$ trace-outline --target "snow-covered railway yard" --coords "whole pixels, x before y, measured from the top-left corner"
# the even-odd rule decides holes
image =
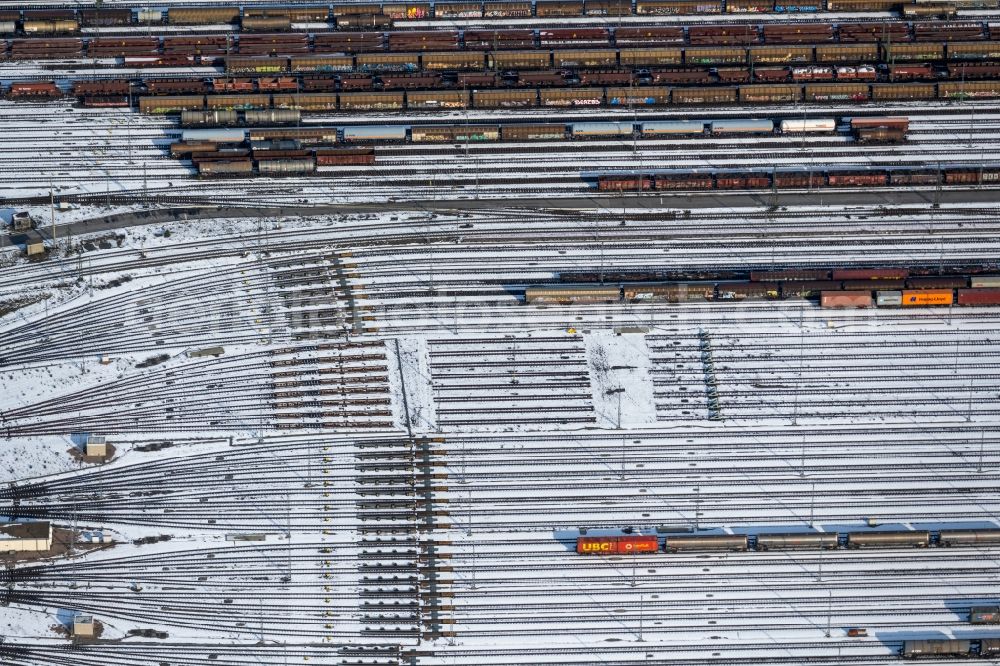
[[[177,117],[79,106],[72,100],[0,101],[0,218],[28,210],[36,229],[0,236],[0,522],[51,523],[50,550],[14,556],[0,529],[0,664],[15,666],[145,666],[210,665],[449,666],[790,664],[881,666],[900,663],[905,641],[971,641],[964,663],[998,663],[982,640],[1000,639],[1000,624],[973,623],[974,609],[1000,604],[1000,305],[958,305],[975,277],[1000,276],[1000,202],[995,183],[944,182],[941,172],[999,165],[1000,117],[995,99],[901,102],[340,112],[304,113],[295,127],[551,124],[762,119],[776,124],[761,136],[693,135],[530,141],[376,142],[374,166],[319,166],[312,176],[212,178],[170,152],[184,134]],[[948,291],[952,306],[833,309],[787,291],[726,300],[723,283],[751,284],[751,271],[826,271],[841,296],[852,289],[837,268],[895,270],[965,281]],[[598,190],[597,175],[837,169],[939,172],[921,185],[618,193]],[[412,30],[886,21],[896,12],[820,12],[808,15],[745,14],[409,21]],[[0,60],[0,86],[50,79],[67,95],[76,81],[225,77],[224,67],[129,67],[114,59]],[[849,122],[852,116],[906,116],[905,141],[864,143]],[[578,537],[653,537],[657,553],[578,555]],[[235,24],[189,26],[164,25],[84,28],[82,36],[240,32]],[[590,301],[531,300],[528,291],[566,287],[613,293]],[[628,296],[628,287],[684,282],[680,301]],[[786,134],[780,121],[835,120],[828,134]],[[870,294],[912,286],[882,278],[852,288]],[[996,35],[995,11],[960,10],[955,22],[986,20]],[[97,621],[96,637],[76,634],[81,616]],[[33,239],[46,243],[44,259],[22,256]],[[160,7],[212,4],[204,0],[166,0]],[[685,550],[683,538],[703,539],[700,550]]]

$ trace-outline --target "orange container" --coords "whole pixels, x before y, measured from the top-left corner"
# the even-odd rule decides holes
[[[902,307],[908,307],[934,306],[949,305],[953,304],[954,293],[952,289],[929,289],[925,290],[904,290],[902,293]]]

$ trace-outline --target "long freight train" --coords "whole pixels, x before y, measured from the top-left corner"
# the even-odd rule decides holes
[[[92,27],[127,28],[131,26],[176,25],[201,26],[239,25],[244,32],[293,30],[293,24],[326,24],[340,30],[388,29],[397,23],[433,19],[541,18],[556,19],[579,17],[680,15],[785,13],[790,14],[808,14],[820,12],[899,12],[902,16],[933,17],[953,17],[958,9],[996,9],[997,0],[950,0],[946,2],[911,2],[907,0],[634,0],[571,0],[503,1],[487,0],[478,2],[435,2],[381,3],[279,7],[230,6],[218,7],[171,7],[165,10],[98,7],[83,9],[10,9],[0,11],[0,34],[17,35],[73,34]]]
[[[1000,275],[972,275],[910,276],[908,269],[892,268],[866,269],[755,271],[750,274],[750,280],[681,282],[627,282],[607,284],[567,284],[536,286],[525,288],[524,298],[525,304],[571,304],[666,302],[675,303],[753,301],[780,300],[794,298],[817,299],[823,308],[902,308],[948,306],[975,306],[1000,305]]]

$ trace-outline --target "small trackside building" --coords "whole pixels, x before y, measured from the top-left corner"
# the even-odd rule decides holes
[[[0,525],[0,552],[20,552],[33,551],[37,552],[51,550],[53,534],[51,523],[47,522],[37,522],[33,523],[15,523]]]

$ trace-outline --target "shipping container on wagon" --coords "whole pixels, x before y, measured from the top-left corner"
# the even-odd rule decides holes
[[[830,133],[836,131],[836,120],[831,118],[809,118],[805,119],[791,119],[781,120],[780,129],[782,133],[794,134],[801,133]]]
[[[150,114],[162,114],[178,112],[203,108],[205,99],[203,95],[196,95],[194,96],[144,96],[139,98],[139,109],[141,113]]]
[[[538,106],[538,97],[536,90],[472,90],[472,107],[477,108],[510,108],[533,107]]]
[[[659,542],[656,536],[629,535],[617,537],[598,537],[582,536],[577,538],[576,550],[579,555],[628,555],[657,553],[659,549]]]
[[[604,98],[604,88],[570,88],[568,89],[543,89],[539,90],[540,105],[544,107],[594,107],[602,105]]]
[[[747,53],[746,49],[735,47],[691,47],[684,50],[684,63],[690,65],[746,64],[747,60]]]
[[[773,85],[748,85],[739,87],[739,98],[741,102],[753,103],[797,102],[802,100],[802,86],[775,84]]]
[[[620,301],[620,291],[618,287],[581,285],[572,287],[562,286],[553,286],[531,287],[525,289],[525,302],[529,304],[536,303],[608,303]]]
[[[446,18],[483,18],[483,5],[479,2],[447,2],[445,3],[434,3],[434,10],[435,18],[439,19]]]
[[[845,308],[872,308],[873,302],[871,291],[822,291],[820,297],[821,307],[830,309]]]
[[[623,284],[624,296],[625,300],[632,302],[667,302],[676,303],[710,301],[714,299],[714,285],[702,283],[675,283],[667,284],[645,283]]]
[[[1000,275],[978,275],[970,277],[970,286],[973,288],[1000,288]]]
[[[870,90],[868,84],[842,83],[831,83],[827,84],[807,84],[804,88],[804,101],[822,102],[835,101],[848,101],[857,102],[868,101],[870,97]]]
[[[551,67],[551,54],[547,51],[498,51],[489,53],[487,57],[488,68],[500,70],[523,70],[546,69]]]
[[[501,128],[501,134],[504,141],[526,141],[549,140],[561,140],[566,138],[566,128],[564,124],[535,124],[513,125],[503,125]]]
[[[966,81],[964,82],[943,82],[938,84],[938,97],[945,99],[960,99],[991,98],[1000,97],[1000,81]]]
[[[167,22],[172,25],[203,25],[235,23],[239,18],[240,11],[238,6],[208,7],[169,7],[167,11]]]
[[[628,49],[620,49],[620,64],[624,67],[642,67],[666,65],[680,65],[683,61],[683,51],[679,48],[632,48]]]
[[[667,105],[670,100],[670,89],[666,87],[643,87],[610,87],[606,89],[606,100],[608,105],[618,107]]]
[[[729,119],[725,120],[715,120],[710,123],[710,134],[750,134],[773,133],[774,129],[774,122],[770,120],[750,119]]]
[[[483,16],[486,18],[526,18],[532,16],[532,5],[531,1],[511,2],[488,1],[483,3]]]
[[[954,292],[950,289],[924,289],[922,290],[904,290],[902,293],[902,307],[909,307],[938,306],[947,305],[953,304]]]
[[[983,625],[986,624],[1000,624],[1000,606],[975,606],[970,609],[970,623]]]
[[[200,175],[210,176],[245,175],[252,173],[253,169],[253,162],[249,159],[235,159],[231,160],[198,161],[198,170]]]
[[[349,126],[343,128],[343,138],[346,143],[392,142],[402,142],[406,140],[409,126],[403,125],[374,125],[370,126]]]
[[[556,49],[552,54],[554,66],[558,68],[599,68],[614,67],[618,65],[617,51],[613,49],[595,50],[570,50]]]
[[[584,4],[582,0],[560,0],[556,1],[546,0],[540,0],[535,3],[536,16],[540,18],[545,17],[574,17],[583,16]]]
[[[468,52],[444,53],[424,53],[421,57],[424,69],[433,71],[456,70],[483,70],[485,63],[485,54],[477,51],[466,51]]]
[[[406,93],[407,108],[413,110],[450,109],[467,108],[472,92],[456,90],[450,91],[436,90],[434,91],[411,91]]]
[[[723,13],[723,0],[636,0],[636,14],[643,16],[650,15],[688,15],[719,14]]]
[[[727,535],[672,535],[667,537],[664,549],[666,552],[695,551],[746,551],[748,547],[748,537],[744,535]]]
[[[738,88],[732,87],[709,87],[704,88],[676,88],[671,91],[671,101],[675,104],[729,104],[736,103],[738,98]]]
[[[873,43],[867,44],[820,44],[815,47],[815,60],[819,63],[864,63],[877,61],[879,57],[879,51],[877,45]]]

